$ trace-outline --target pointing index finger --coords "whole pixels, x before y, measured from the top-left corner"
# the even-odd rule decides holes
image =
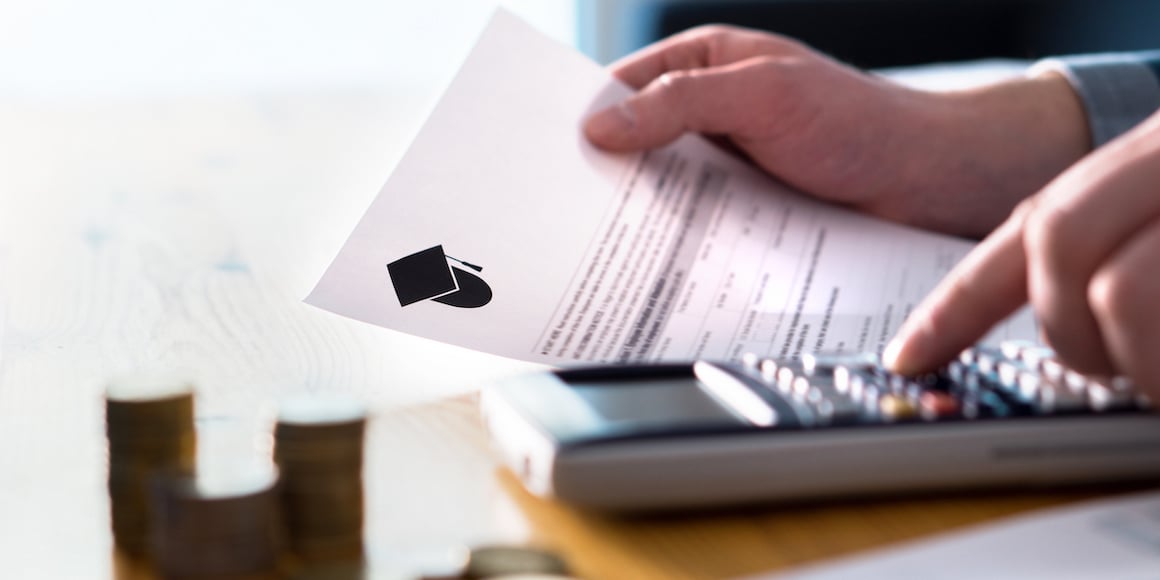
[[[949,360],[984,336],[992,326],[1007,317],[1027,301],[1027,262],[1023,242],[1023,224],[1033,202],[1024,202],[1016,212],[962,260],[908,318],[884,354],[885,365],[902,374],[915,374],[932,370]]]

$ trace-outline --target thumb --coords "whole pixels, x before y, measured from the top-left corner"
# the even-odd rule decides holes
[[[776,102],[772,95],[757,95],[756,86],[767,85],[763,80],[771,60],[761,57],[724,66],[665,73],[623,102],[595,114],[585,122],[584,133],[593,144],[612,151],[631,151],[658,147],[673,141],[686,132],[729,134],[741,128],[754,117],[754,108],[763,98],[767,103]]]

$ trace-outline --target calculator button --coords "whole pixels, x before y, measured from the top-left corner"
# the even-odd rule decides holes
[[[1003,359],[1002,353],[992,349],[980,348],[976,350],[976,360],[975,364],[979,371],[985,374],[991,374],[997,372],[997,366]]]
[[[840,366],[835,369],[833,377],[835,387],[840,393],[847,394],[850,392],[851,375],[848,367]]]
[[[854,380],[850,380],[848,389],[845,393],[852,401],[861,401],[864,397],[865,391],[867,384],[859,377],[855,376]],[[872,384],[870,388],[874,388]]]
[[[822,390],[812,385],[806,393],[805,400],[816,407],[823,401],[829,400],[829,398]]]
[[[861,388],[859,398],[853,400],[861,402],[864,409],[872,414],[877,414],[879,410],[879,399],[883,396],[882,392],[877,386],[870,384],[860,383],[863,387]]]
[[[807,396],[810,390],[810,384],[807,378],[802,376],[798,376],[793,379],[791,383],[790,394],[794,397],[800,399],[806,399]]]
[[[812,401],[831,398],[845,398],[845,395],[839,393],[830,380],[826,379],[818,381],[818,377],[808,377],[800,376],[794,379],[792,390],[793,395],[797,397]]]
[[[952,417],[959,415],[961,408],[959,401],[954,397],[945,393],[933,391],[929,391],[922,394],[919,400],[920,413],[924,419],[931,420]]]
[[[909,379],[903,375],[891,374],[886,377],[886,384],[890,392],[894,394],[900,395],[904,394],[907,387],[910,383]]]
[[[815,406],[819,416],[826,422],[832,424],[848,424],[857,422],[862,418],[863,412],[863,407],[859,404],[845,397],[824,399]]]
[[[962,351],[958,357],[958,361],[964,365],[973,365],[976,361],[976,356],[975,349],[969,348]]]
[[[964,414],[967,418],[986,418],[1005,417],[1013,414],[1012,407],[994,392],[985,390],[974,393],[969,393],[961,398]]]
[[[1088,378],[1077,372],[1070,370],[1065,370],[1063,373],[1062,382],[1069,388],[1077,392],[1082,392],[1088,387]]]
[[[759,366],[759,372],[762,380],[768,383],[772,383],[776,381],[776,377],[778,366],[775,360],[766,358],[760,361]]]
[[[911,382],[904,390],[903,396],[916,405],[923,394],[929,391],[917,382]]]
[[[1020,356],[1020,360],[1029,367],[1033,369],[1040,369],[1045,361],[1054,359],[1055,355],[1054,351],[1050,348],[1041,346],[1037,346],[1023,349]]]
[[[1037,399],[1042,386],[1041,374],[1029,371],[1022,371],[1018,373],[1017,384],[1017,389],[1018,395],[1022,400],[1029,401],[1033,401]]]
[[[1109,387],[1116,391],[1136,391],[1133,382],[1128,377],[1120,376],[1116,376],[1111,378]]]
[[[1117,389],[1113,379],[1106,378],[1089,379],[1087,390],[1089,404],[1093,410],[1099,411],[1114,410],[1120,410],[1136,408],[1136,395],[1131,389]]]
[[[882,396],[879,400],[878,406],[883,418],[891,421],[911,418],[917,414],[918,410],[914,403],[904,397],[892,394]]]
[[[883,374],[878,367],[862,367],[841,365],[836,367],[833,373],[832,378],[833,383],[838,392],[843,393],[850,393],[855,389],[862,390],[866,384],[878,384]]]
[[[792,393],[793,382],[797,375],[796,371],[800,369],[797,365],[790,363],[778,365],[776,384],[779,391],[786,394]]]
[[[1018,379],[1021,368],[1015,363],[1008,361],[999,362],[996,368],[996,372],[998,383],[1004,389],[1010,391],[1016,391],[1018,387]]]
[[[1062,363],[1053,358],[1046,358],[1040,362],[1039,369],[1046,378],[1053,382],[1059,382],[1064,380],[1064,375],[1067,370]]]
[[[946,370],[946,376],[953,384],[960,384],[964,382],[968,371],[968,367],[960,361],[951,361]]]
[[[1041,385],[1036,398],[1038,412],[1046,414],[1083,412],[1088,410],[1088,402],[1086,396],[1082,393],[1077,393],[1066,387],[1048,382]]]
[[[1017,391],[1008,391],[992,387],[992,388],[981,391],[982,400],[986,401],[992,398],[1000,403],[1006,409],[1000,413],[997,408],[996,416],[1017,415],[1028,415],[1036,413],[1037,410],[1033,400],[1026,400],[1020,397]]]
[[[1027,350],[1038,346],[1036,342],[1024,340],[1006,340],[1001,343],[999,347],[1000,352],[1008,359],[1017,360],[1021,359],[1023,353]]]
[[[971,392],[976,392],[982,388],[984,381],[978,371],[972,367],[955,362],[948,367],[944,383],[940,385],[940,388],[954,394],[959,395]]]
[[[834,382],[837,390],[843,393],[843,383],[845,387],[844,392],[855,399],[860,399],[868,388],[882,389],[885,385],[883,375],[873,370],[864,370],[841,367],[835,373]]]
[[[747,352],[742,355],[741,361],[743,366],[748,369],[757,369],[760,359],[756,353],[752,352]]]
[[[1014,414],[1014,408],[995,391],[982,391],[979,396],[979,403],[983,416],[1002,417],[1009,416]]]

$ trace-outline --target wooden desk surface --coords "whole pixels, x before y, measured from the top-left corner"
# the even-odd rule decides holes
[[[484,487],[496,486],[494,501],[499,504],[515,503],[517,515],[530,525],[527,541],[555,548],[565,554],[583,578],[684,579],[728,578],[787,568],[917,538],[1042,507],[1054,506],[1114,493],[1117,489],[931,496],[913,499],[884,499],[820,503],[794,506],[759,506],[699,513],[626,518],[581,511],[553,502],[541,500],[525,492],[511,473],[484,462],[474,480]],[[397,457],[413,453],[417,456],[451,458],[461,466],[487,453],[472,397],[460,398],[409,409],[381,419]],[[382,501],[405,501],[404,496]]]
[[[323,94],[275,97],[59,104],[0,101],[0,453],[0,578],[97,578],[115,573],[109,526],[101,387],[113,373],[146,366],[187,369],[198,385],[198,414],[205,455],[241,460],[268,452],[259,433],[264,416],[278,395],[306,390],[334,390],[361,395],[378,410],[368,456],[368,549],[378,577],[401,577],[418,562],[451,546],[495,541],[540,542],[562,549],[583,576],[594,578],[717,578],[780,568],[886,544],[1033,508],[1087,498],[1092,492],[878,501],[623,520],[578,512],[529,497],[490,461],[469,394],[482,381],[536,368],[343,320],[300,302],[372,198],[422,118],[420,96],[404,92]]]

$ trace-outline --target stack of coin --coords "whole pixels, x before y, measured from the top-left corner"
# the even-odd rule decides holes
[[[111,382],[106,391],[106,431],[108,440],[109,464],[108,490],[110,495],[112,528],[117,546],[132,557],[147,556],[150,517],[149,513],[148,488],[150,480],[159,473],[191,473],[194,469],[196,454],[193,391],[189,383],[164,375],[139,374],[120,378]]]
[[[280,576],[279,566],[284,544],[284,536],[276,473],[271,465],[208,479],[205,474],[155,478],[152,484],[152,538],[151,548],[157,570],[162,577],[186,579],[259,578],[275,578]]]
[[[364,438],[367,419],[366,407],[353,399],[332,395],[300,397],[284,401],[280,408],[275,433],[275,459],[282,476],[282,500],[291,551],[304,562],[355,560],[363,555],[363,522],[364,500],[362,479]]]

